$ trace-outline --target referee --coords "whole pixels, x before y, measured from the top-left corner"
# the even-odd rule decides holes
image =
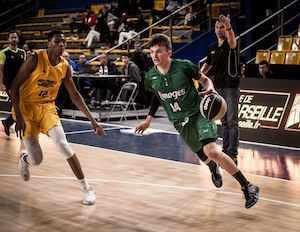
[[[15,30],[11,30],[8,34],[8,40],[9,46],[1,51],[0,54],[0,91],[6,91],[9,96],[10,94],[10,90],[11,84],[16,76],[17,73],[19,69],[25,60],[26,58],[26,52],[22,49],[18,48],[19,39],[19,35],[18,34]],[[10,134],[10,128],[14,123],[14,121],[11,115],[8,118],[2,121],[6,135],[9,136]]]

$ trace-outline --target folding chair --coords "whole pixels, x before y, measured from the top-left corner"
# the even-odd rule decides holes
[[[271,52],[270,64],[284,64],[285,56],[285,52],[279,51],[278,51],[275,50]]]
[[[263,60],[265,60],[269,62],[270,56],[270,51],[268,50],[258,50],[256,53],[256,57],[255,62],[256,64]]]
[[[300,64],[300,52],[296,52],[290,51],[291,52],[287,52],[285,56],[285,64],[293,64],[297,65]]]
[[[131,82],[129,82],[124,84],[119,92],[115,101],[111,101],[110,104],[110,105],[114,105],[113,106],[107,119],[107,123],[109,121],[112,114],[116,107],[119,106],[121,109],[123,113],[120,119],[120,121],[122,121],[124,117],[127,121],[126,114],[129,107],[130,106],[132,106],[136,117],[138,121],[139,119],[136,108],[135,98],[136,98],[138,94],[137,83]],[[121,97],[124,92],[129,90],[130,91],[129,98],[127,101],[123,101],[122,102]]]
[[[285,35],[281,35],[278,40],[277,50],[280,51],[286,51],[291,49],[293,37],[291,36]]]
[[[300,51],[300,36],[295,35],[293,38],[292,51]]]

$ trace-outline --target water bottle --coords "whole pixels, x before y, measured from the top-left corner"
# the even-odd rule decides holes
[[[99,74],[100,76],[103,75],[103,69],[102,65],[100,65],[99,70]]]
[[[104,66],[104,75],[108,75],[108,67],[106,66]]]

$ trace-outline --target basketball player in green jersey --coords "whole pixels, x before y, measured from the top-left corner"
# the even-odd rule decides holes
[[[259,195],[259,188],[248,181],[241,172],[231,158],[221,151],[217,146],[216,141],[218,136],[216,124],[212,121],[209,121],[201,116],[199,109],[201,98],[199,95],[204,95],[210,93],[216,93],[212,81],[198,70],[198,67],[187,60],[177,60],[171,59],[172,52],[171,43],[169,37],[163,34],[156,34],[151,37],[149,44],[154,67],[147,72],[145,79],[145,89],[153,92],[155,96],[152,101],[149,113],[145,121],[139,124],[136,128],[136,133],[142,133],[149,127],[154,116],[159,106],[162,105],[166,111],[169,119],[191,150],[196,153],[203,162],[208,165],[211,172],[214,185],[217,187],[222,187],[222,179],[217,164],[219,164],[240,183],[243,192],[246,200],[245,207],[250,208],[258,201]],[[205,86],[205,91],[200,93],[196,92],[192,79],[196,79]]]

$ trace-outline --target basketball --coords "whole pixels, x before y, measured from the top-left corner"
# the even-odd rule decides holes
[[[201,101],[200,106],[200,111],[203,117],[211,121],[212,120],[218,120],[222,118],[225,114],[227,111],[227,106],[226,102],[222,96],[215,94],[208,94],[210,95],[206,95]]]

